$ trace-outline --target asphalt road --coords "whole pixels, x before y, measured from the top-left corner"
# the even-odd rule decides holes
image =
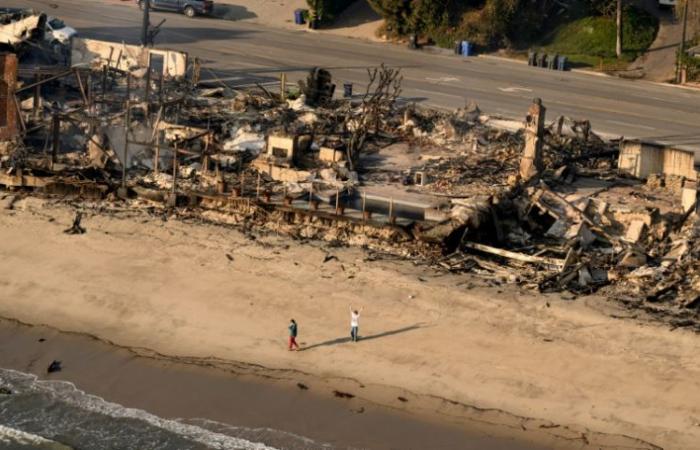
[[[533,97],[541,97],[548,110],[548,118],[552,119],[561,114],[580,119],[589,119],[596,131],[608,135],[648,139],[695,149],[700,155],[700,92],[641,81],[632,81],[574,72],[557,72],[534,68],[515,62],[485,58],[464,58],[453,55],[416,51],[390,44],[380,44],[314,32],[274,29],[246,22],[201,18],[190,19],[175,13],[152,13],[152,24],[167,19],[156,41],[157,46],[181,50],[198,57],[221,78],[232,85],[275,81],[283,71],[292,79],[303,77],[312,66],[329,68],[339,84],[348,80],[360,86],[367,81],[366,67],[382,64],[402,68],[404,79],[403,96],[422,104],[449,109],[463,106],[467,100],[475,100],[484,112],[509,118],[523,118]],[[133,1],[103,0],[13,0],[6,6],[31,7],[63,19],[85,37],[137,43],[140,35],[141,13]]]

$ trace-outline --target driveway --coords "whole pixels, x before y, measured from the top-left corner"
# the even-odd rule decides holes
[[[675,79],[677,50],[682,38],[682,22],[676,18],[674,9],[660,9],[656,0],[644,0],[638,5],[659,19],[659,30],[655,39],[647,53],[639,57],[636,61],[632,63],[631,68],[640,70],[643,74],[644,78],[652,81],[667,82]],[[692,35],[689,29],[688,36]]]

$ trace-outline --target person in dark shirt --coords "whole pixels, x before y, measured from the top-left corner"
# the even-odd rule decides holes
[[[299,346],[296,341],[296,339],[298,332],[298,328],[297,324],[294,319],[291,319],[288,327],[289,331],[289,339],[288,346],[290,352],[295,349],[299,351]]]

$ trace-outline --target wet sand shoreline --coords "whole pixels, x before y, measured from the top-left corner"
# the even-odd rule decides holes
[[[42,379],[69,381],[86,392],[125,406],[141,409],[165,418],[206,419],[245,428],[270,428],[328,444],[338,449],[349,448],[380,450],[437,448],[444,449],[504,449],[523,450],[553,448],[525,441],[543,438],[535,435],[521,442],[516,436],[527,436],[527,432],[509,429],[506,425],[490,425],[475,422],[469,427],[429,420],[422,420],[407,413],[384,407],[362,398],[357,386],[341,388],[359,393],[354,399],[336,398],[327,391],[322,380],[303,374],[267,372],[242,365],[226,370],[202,364],[186,363],[162,356],[137,356],[141,351],[116,347],[89,336],[63,332],[43,326],[31,326],[0,318],[0,367],[31,373]],[[62,371],[47,375],[46,368],[55,358],[62,362]],[[285,448],[283,441],[263,443],[278,448]]]

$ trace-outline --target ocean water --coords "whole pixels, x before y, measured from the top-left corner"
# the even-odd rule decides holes
[[[10,389],[11,394],[0,393],[0,449],[93,450],[133,449],[162,450],[207,450],[211,449],[250,450],[335,450],[334,447],[278,430],[244,428],[202,419],[164,419],[139,409],[127,408],[79,390],[72,383],[64,381],[39,380],[34,375],[6,369],[0,369],[0,388]]]

